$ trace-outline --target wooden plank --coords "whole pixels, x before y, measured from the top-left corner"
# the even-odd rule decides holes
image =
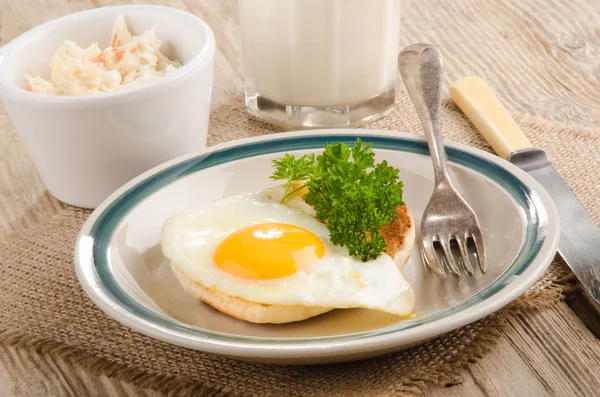
[[[504,396],[508,395],[517,396],[521,395],[526,396],[542,396],[547,394],[549,390],[543,379],[539,379],[535,377],[535,373],[522,358],[519,353],[512,345],[508,338],[502,338],[494,348],[482,358],[480,362],[470,368],[470,371],[475,380],[477,385],[483,390],[487,396]]]
[[[598,347],[598,342],[583,325],[578,317],[563,302],[552,307],[522,314],[510,322],[511,326],[506,329],[506,335],[479,361],[463,372],[464,379],[463,383],[446,388],[431,386],[424,393],[428,396],[470,396],[475,388],[483,395],[492,397],[513,396],[597,396],[600,389],[600,353]]]
[[[92,375],[83,369],[72,365],[64,360],[53,356],[29,353],[9,347],[0,346],[0,388],[2,397],[79,397],[83,396],[106,397],[122,397],[126,396],[145,397],[158,397],[163,395],[157,392],[140,388],[125,382],[116,381],[105,376]]]
[[[233,95],[243,92],[244,86],[242,68],[242,57],[237,6],[237,0],[213,1],[184,0],[190,11],[204,18],[214,31],[218,50],[215,59],[213,105],[225,102]]]
[[[11,348],[3,346],[0,355],[2,356],[3,372],[7,375],[2,385],[2,390],[6,390],[9,396],[39,396],[43,395],[54,396],[72,396],[73,391],[60,374],[52,371],[48,366],[40,365],[40,356]]]
[[[433,43],[439,46],[444,56],[445,80],[446,84],[463,77],[475,75],[486,79],[509,109],[554,121],[571,122],[595,128],[600,121],[600,79],[595,71],[600,67],[600,15],[597,11],[598,4],[596,0],[584,1],[575,8],[572,3],[561,0],[511,0],[495,1],[469,0],[445,2],[442,11],[439,1],[402,0],[403,13],[402,46],[417,42]],[[417,20],[421,23],[406,23]]]
[[[41,23],[61,16],[67,14],[95,7],[92,0],[79,0],[75,1],[63,0],[54,0],[50,1],[38,0],[30,0],[26,1],[14,0],[4,0],[0,2],[0,45],[8,41],[33,27]]]
[[[447,396],[465,396],[473,394],[475,389],[478,394],[491,397],[512,396],[543,396],[551,392],[543,380],[537,379],[534,372],[516,349],[508,338],[504,337],[498,341],[496,345],[477,362],[461,373],[464,378],[463,383],[444,388],[430,386],[425,394],[437,397]]]
[[[449,386],[431,385],[426,388],[423,393],[423,396],[442,397],[487,397],[488,395],[485,389],[484,389],[478,384],[476,379],[472,376],[471,372],[467,370],[462,373],[463,380],[460,384]]]
[[[597,395],[600,390],[600,352],[598,341],[577,316],[564,303],[547,308],[542,311],[525,312],[511,320],[511,327],[507,328],[507,334],[511,342],[520,353],[523,360],[535,373],[537,379],[543,379],[556,395],[571,395],[592,396]]]
[[[594,301],[594,300],[580,285],[573,292],[567,295],[566,302],[593,334],[598,338],[600,338],[600,305]]]

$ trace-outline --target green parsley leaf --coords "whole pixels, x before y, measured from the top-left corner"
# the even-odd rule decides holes
[[[351,255],[358,257],[365,261],[377,258],[386,248],[385,241],[378,230],[396,217],[396,208],[402,205],[403,184],[398,180],[399,170],[388,165],[387,160],[375,165],[375,155],[370,144],[357,139],[352,149],[343,143],[328,144],[322,154],[315,158],[314,155],[306,155],[298,159],[288,154],[281,158],[273,161],[275,170],[271,178],[277,180],[288,180],[283,201],[299,189],[290,192],[290,187],[294,181],[307,181],[308,192],[304,197],[305,201],[315,209],[317,218],[327,224],[333,244],[346,247]]]
[[[281,158],[273,160],[273,164],[276,169],[270,179],[277,180],[287,180],[287,182],[284,194],[280,203],[284,203],[287,198],[302,188],[303,187],[290,191],[293,182],[303,181],[307,180],[312,173],[316,163],[314,152],[310,154],[305,155],[298,159],[296,159],[294,155],[286,154]]]

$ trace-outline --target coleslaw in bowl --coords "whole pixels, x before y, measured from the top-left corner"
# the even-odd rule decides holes
[[[26,72],[25,77],[29,84],[26,89],[33,92],[57,95],[87,95],[116,90],[125,87],[130,87],[150,82],[167,74],[176,71],[182,64],[177,60],[171,60],[161,52],[162,41],[158,39],[153,28],[149,29],[139,36],[132,35],[125,21],[125,17],[122,13],[117,18],[111,37],[110,46],[102,51],[96,41],[86,48],[81,48],[74,41],[68,40],[62,44],[52,58],[50,79],[46,79],[39,75],[33,76]]]

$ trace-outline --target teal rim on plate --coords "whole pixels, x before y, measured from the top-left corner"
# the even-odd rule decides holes
[[[524,241],[518,256],[502,275],[476,294],[453,306],[433,314],[380,329],[337,336],[297,338],[267,338],[236,335],[207,330],[183,323],[147,308],[126,293],[117,282],[109,267],[109,246],[116,228],[127,213],[143,199],[183,177],[214,166],[242,159],[268,154],[301,150],[321,150],[326,143],[337,142],[353,143],[358,137],[373,144],[373,149],[379,149],[429,155],[427,143],[421,139],[398,136],[388,136],[344,133],[319,135],[283,137],[239,144],[196,156],[172,165],[149,176],[127,190],[106,207],[93,223],[89,235],[93,240],[92,251],[97,281],[111,301],[132,315],[172,331],[180,332],[191,337],[201,337],[217,341],[246,342],[257,344],[270,344],[299,345],[321,341],[338,342],[355,340],[390,334],[442,319],[464,310],[498,293],[511,282],[512,278],[523,273],[538,254],[547,235],[548,215],[540,197],[519,179],[504,168],[480,156],[452,147],[446,147],[449,162],[467,167],[494,181],[507,191],[523,213],[525,220]]]

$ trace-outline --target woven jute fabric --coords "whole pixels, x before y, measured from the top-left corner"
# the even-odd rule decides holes
[[[480,321],[442,336],[423,345],[390,355],[359,362],[322,366],[277,366],[246,363],[173,346],[139,334],[109,318],[90,301],[77,282],[72,258],[75,237],[90,211],[61,205],[46,194],[37,199],[45,205],[34,210],[36,222],[28,222],[0,240],[0,341],[23,349],[58,355],[95,373],[102,373],[175,396],[389,396],[418,394],[427,382],[448,383],[460,382],[459,370],[480,358],[501,336],[508,319],[523,310],[535,310],[557,303],[570,275],[563,265],[554,262],[547,273],[519,299],[507,307]],[[600,170],[586,167],[600,159],[600,138],[595,132],[517,115],[517,120],[534,144],[545,148],[559,171],[594,218],[600,220],[600,206],[597,199],[600,195]],[[277,133],[273,126],[248,118],[241,96],[215,109],[211,116],[210,145],[241,138]],[[442,113],[442,124],[445,138],[486,150],[491,150],[473,127],[452,103],[445,102]],[[421,133],[417,117],[407,95],[400,90],[394,114],[365,127],[372,128]]]

